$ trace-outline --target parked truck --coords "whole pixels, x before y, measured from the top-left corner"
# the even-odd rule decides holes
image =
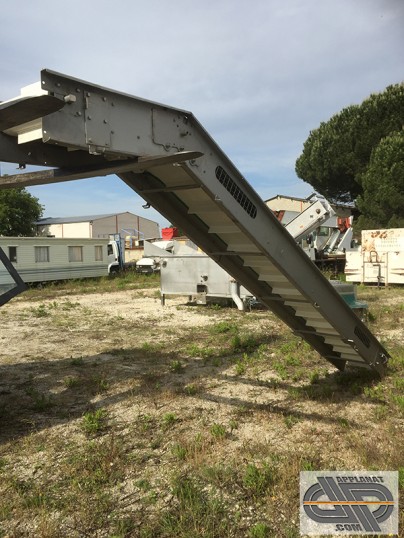
[[[125,270],[129,270],[131,269],[135,270],[136,266],[136,261],[132,260],[127,257],[127,251],[125,247],[125,238],[122,238],[120,234],[110,234],[107,248],[108,260],[108,274],[114,274]]]

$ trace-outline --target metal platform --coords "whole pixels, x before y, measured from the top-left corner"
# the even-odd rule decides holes
[[[44,69],[41,73],[40,91],[65,103],[58,111],[32,121],[32,113],[27,115],[31,124],[17,125],[10,118],[11,108],[7,107],[7,122],[13,126],[0,134],[0,160],[19,163],[52,166],[56,169],[1,178],[0,188],[66,181],[115,173],[128,185],[170,221],[181,229],[206,253],[288,325],[294,332],[305,340],[326,359],[342,371],[346,365],[370,369],[383,374],[389,354],[354,313],[283,227],[258,195],[191,113],[130,96]]]

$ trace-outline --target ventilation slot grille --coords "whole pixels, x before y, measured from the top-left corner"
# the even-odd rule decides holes
[[[253,218],[255,218],[257,214],[257,208],[247,196],[237,185],[229,175],[225,171],[222,167],[218,166],[215,171],[216,176],[219,181],[245,211]]]

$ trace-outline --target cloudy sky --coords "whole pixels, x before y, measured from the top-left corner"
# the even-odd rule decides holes
[[[41,68],[48,68],[110,88],[191,111],[264,199],[280,194],[303,197],[312,193],[311,187],[296,176],[294,166],[310,131],[346,106],[360,102],[372,93],[382,91],[387,85],[404,81],[404,0],[183,0],[171,2],[165,0],[70,0],[63,2],[44,0],[15,0],[2,6],[0,41],[0,101],[18,96],[21,87],[39,80]],[[115,176],[28,189],[45,207],[44,216],[72,216],[130,211],[167,225],[154,209],[142,210],[142,200]],[[1,162],[1,173],[13,174],[16,166]]]

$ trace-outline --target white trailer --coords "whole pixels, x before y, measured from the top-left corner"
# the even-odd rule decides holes
[[[0,246],[21,277],[23,281],[28,283],[104,276],[109,274],[110,256],[108,256],[109,239],[66,239],[46,237],[0,237]],[[3,265],[0,269],[0,285],[5,284],[11,278]]]
[[[404,284],[404,227],[395,229],[363,230],[361,236],[361,244],[356,251],[346,251],[346,263],[345,272],[347,281],[361,283],[370,283],[386,285],[393,284]]]

